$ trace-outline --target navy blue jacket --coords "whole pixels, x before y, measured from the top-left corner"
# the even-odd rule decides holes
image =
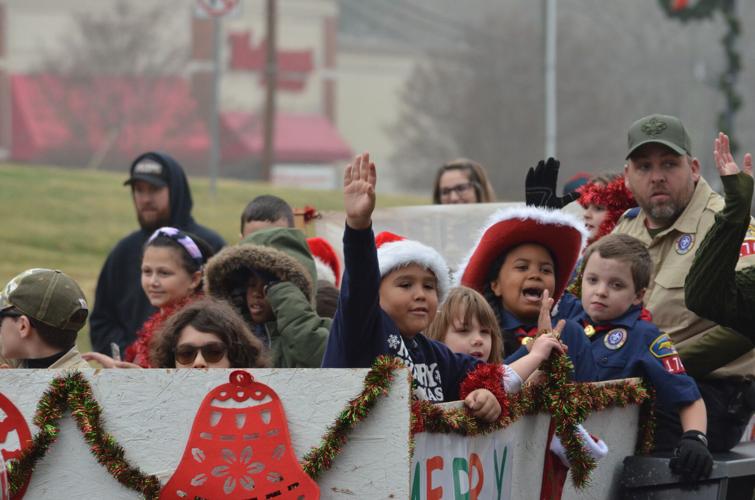
[[[568,346],[568,354],[574,366],[573,379],[578,382],[588,382],[597,380],[597,374],[589,340],[585,336],[579,324],[573,321],[567,321],[561,335],[561,341]],[[520,327],[527,331],[538,326],[535,324],[523,322],[507,310],[501,309],[501,316],[502,322],[501,327],[502,331],[516,332]],[[510,364],[528,354],[527,347],[521,346],[516,351],[505,358],[504,363]]]
[[[599,323],[593,322],[584,310],[573,318],[585,325],[592,325],[596,331],[590,338],[593,354],[597,367],[598,380],[609,380],[633,377],[642,377],[655,387],[658,405],[671,410],[688,405],[701,397],[700,393],[693,379],[687,375],[672,342],[667,334],[661,333],[653,323],[640,319],[641,306],[632,306],[625,314],[609,322]]]
[[[442,343],[418,334],[411,338],[403,337],[395,323],[379,305],[379,289],[381,281],[374,238],[373,229],[355,230],[346,226],[343,239],[343,247],[345,268],[336,315],[332,324],[322,366],[328,368],[370,367],[377,356],[385,354],[400,357],[411,371],[418,391],[426,399],[437,402],[459,400],[459,386],[468,373],[481,362],[468,355],[454,353]]]
[[[110,355],[110,342],[118,343],[122,353],[136,338],[136,334],[143,324],[156,310],[149,302],[141,286],[141,264],[143,247],[152,231],[138,229],[119,241],[107,257],[99,276],[95,294],[94,307],[90,316],[90,337],[93,350]],[[182,167],[170,155],[152,152],[141,155],[132,164],[140,161],[145,158],[150,158],[166,167],[169,173],[170,225],[192,233],[203,239],[217,252],[226,243],[217,233],[196,223],[191,215],[193,204],[188,182]]]

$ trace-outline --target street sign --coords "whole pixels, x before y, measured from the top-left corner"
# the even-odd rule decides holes
[[[194,14],[196,18],[206,19],[216,17],[238,17],[240,14],[240,0],[196,0]]]

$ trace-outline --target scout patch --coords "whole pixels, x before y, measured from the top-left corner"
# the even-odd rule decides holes
[[[685,369],[671,339],[666,333],[661,333],[652,343],[649,348],[652,355],[660,360],[666,370],[671,373],[685,373]]]
[[[693,245],[694,241],[694,236],[691,234],[683,234],[676,240],[675,249],[678,255],[683,255],[689,252]]]
[[[743,257],[755,254],[755,227],[751,224],[748,228],[741,247],[739,256]]]
[[[618,328],[610,331],[605,335],[604,340],[604,345],[609,349],[613,350],[617,350],[621,348],[626,341],[627,337],[627,331],[622,328]]]

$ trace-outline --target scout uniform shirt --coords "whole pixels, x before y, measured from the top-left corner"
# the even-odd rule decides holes
[[[585,311],[573,318],[583,325],[585,333],[591,340],[592,352],[597,368],[598,381],[611,380],[634,377],[642,377],[650,382],[656,390],[658,404],[669,410],[675,410],[702,398],[694,380],[686,374],[684,367],[668,335],[660,332],[654,324],[641,319],[642,306],[633,306],[621,316],[607,322],[593,323]]]
[[[684,211],[670,227],[651,237],[645,224],[646,216],[640,208],[633,208],[623,214],[613,232],[632,236],[643,242],[647,247],[654,265],[654,273],[645,295],[645,307],[652,312],[654,325],[669,335],[674,344],[680,348],[700,340],[704,334],[717,326],[714,322],[700,317],[687,309],[684,300],[684,283],[698,247],[713,224],[715,213],[724,208],[724,199],[712,190],[702,176],[698,181],[692,198]],[[735,360],[710,374],[711,378],[755,376],[755,350],[752,349]],[[738,268],[755,265],[755,254],[740,256]]]

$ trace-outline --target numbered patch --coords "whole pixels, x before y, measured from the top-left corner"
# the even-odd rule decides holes
[[[667,371],[674,374],[680,374],[687,373],[671,339],[667,334],[663,333],[654,340],[649,349],[652,354],[661,361],[662,364]]]
[[[610,331],[605,335],[604,339],[604,345],[609,349],[613,350],[617,350],[621,348],[625,343],[627,338],[627,331],[621,328],[617,328]]]
[[[679,255],[683,255],[689,252],[693,246],[694,242],[694,236],[691,234],[684,234],[677,238],[675,246],[676,251]]]

